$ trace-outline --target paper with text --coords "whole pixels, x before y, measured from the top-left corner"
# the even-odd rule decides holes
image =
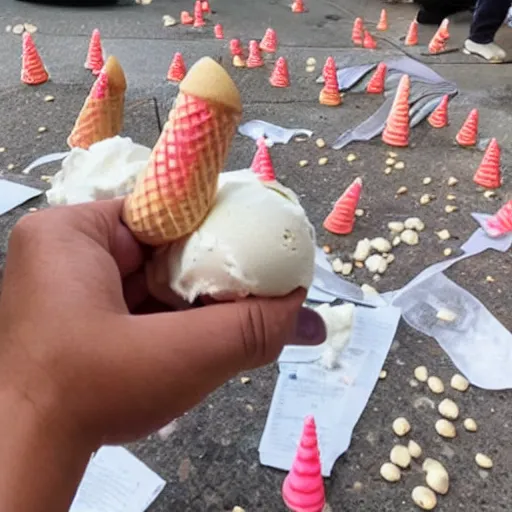
[[[166,484],[164,480],[123,447],[104,446],[91,459],[69,512],[145,512],[161,492]]]
[[[259,448],[261,464],[289,471],[293,461],[305,417],[312,414],[315,418],[318,430],[323,476],[329,476],[336,460],[348,449],[353,430],[359,419],[373,390],[396,332],[400,317],[400,309],[391,306],[371,308],[357,306],[351,339],[342,356],[340,369],[328,370],[319,365],[321,350],[317,347],[286,347],[279,359],[280,372]]]

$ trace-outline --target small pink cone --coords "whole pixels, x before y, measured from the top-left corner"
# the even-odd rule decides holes
[[[409,142],[409,106],[410,84],[410,79],[408,75],[403,75],[399,82],[395,97],[382,134],[382,140],[388,145],[396,147],[406,147]]]
[[[277,60],[271,76],[269,80],[271,85],[274,87],[283,88],[288,87],[290,84],[288,68],[287,62],[284,57],[279,57],[279,59]]]
[[[479,113],[475,107],[469,114],[456,136],[456,142],[461,146],[467,147],[476,145],[478,135]]]
[[[323,479],[321,473],[321,463],[317,437],[315,420],[312,416],[308,416],[305,420],[302,435],[300,441],[292,467],[285,479],[282,488],[282,494],[283,500],[288,508],[294,512],[321,512],[325,505],[325,493]]]
[[[183,58],[182,54],[180,52],[176,52],[169,67],[167,75],[167,80],[178,83],[182,81],[186,74],[186,67]]]
[[[373,37],[368,31],[364,31],[363,48],[370,49],[376,49],[377,47],[377,43],[375,39]]]
[[[261,56],[261,53],[259,47],[258,42],[252,39],[249,44],[249,55],[247,61],[247,68],[254,68],[264,66],[264,62]]]
[[[505,235],[512,232],[512,199],[499,209],[497,213],[486,221],[486,231],[489,236],[493,237],[497,237]]]
[[[442,128],[448,126],[448,105],[449,97],[448,95],[444,95],[440,103],[436,108],[430,115],[427,120],[430,125],[434,128]]]
[[[203,17],[203,13],[201,1],[200,0],[196,0],[194,8],[194,18],[193,27],[196,28],[200,28],[205,26],[205,22]]]
[[[387,67],[385,63],[381,61],[378,65],[367,86],[366,92],[372,94],[383,94],[385,87],[385,80],[387,71]]]
[[[276,178],[273,165],[270,154],[269,149],[265,142],[265,140],[262,136],[257,142],[258,148],[252,163],[251,167],[260,180],[264,182],[269,182],[276,181]]]
[[[358,46],[362,46],[363,42],[364,25],[363,22],[362,18],[358,17],[354,21],[352,32],[352,41],[354,45]]]
[[[418,23],[416,19],[411,22],[404,43],[405,46],[414,46],[418,44]]]
[[[89,45],[86,61],[84,65],[85,68],[90,70],[94,75],[98,75],[103,67],[104,63],[103,51],[101,41],[100,31],[98,29],[94,29],[92,33],[91,39]]]
[[[492,138],[485,152],[480,165],[475,174],[473,180],[476,184],[488,189],[492,189],[499,188],[502,184],[500,160],[501,160],[501,151],[496,139]]]
[[[377,23],[376,29],[379,31],[386,31],[388,28],[388,24],[387,11],[384,9],[382,9],[381,12],[378,24]]]
[[[302,13],[306,12],[306,11],[303,0],[294,0],[291,6],[291,9],[293,13]]]
[[[277,35],[274,29],[268,28],[265,33],[264,37],[260,43],[260,49],[265,52],[270,53],[275,53],[277,50]]]
[[[241,43],[239,39],[232,39],[229,44],[231,56],[238,56],[243,57],[243,49]]]
[[[224,35],[223,26],[219,23],[214,26],[214,34],[216,39],[224,39]]]
[[[328,231],[335,234],[344,235],[352,232],[355,224],[355,211],[357,207],[362,190],[362,182],[361,178],[356,178],[353,182],[338,199],[329,215],[324,219],[323,227]]]
[[[211,13],[211,9],[208,0],[203,0],[201,3],[201,9],[203,13]]]

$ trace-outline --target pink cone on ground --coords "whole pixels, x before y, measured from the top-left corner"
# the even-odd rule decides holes
[[[49,75],[45,67],[34,42],[33,38],[29,32],[24,32],[22,38],[22,60],[21,81],[26,84],[31,85],[38,85],[47,82],[49,78]]]
[[[416,19],[412,21],[410,25],[404,42],[405,46],[414,46],[418,44],[418,23]]]
[[[254,68],[264,66],[264,62],[262,58],[259,46],[257,41],[251,40],[249,44],[249,55],[246,63],[248,68]]]
[[[502,183],[500,159],[501,161],[501,151],[496,139],[492,138],[485,152],[480,165],[475,174],[473,180],[476,184],[488,189],[492,189],[499,188]]]
[[[478,132],[479,112],[475,107],[469,114],[456,136],[456,140],[459,145],[467,147],[469,146],[473,146],[477,143]]]
[[[381,61],[378,65],[367,86],[366,92],[372,94],[380,94],[384,92],[385,86],[385,80],[387,71],[387,67],[385,63]]]
[[[384,9],[382,9],[381,12],[378,24],[377,23],[376,29],[379,31],[386,31],[388,28],[388,22],[387,11]]]
[[[205,22],[203,17],[203,13],[201,1],[200,0],[196,0],[194,7],[194,18],[193,27],[196,28],[200,28],[205,26]]]
[[[266,145],[265,138],[265,137],[261,136],[263,137],[258,138],[256,142],[257,148],[252,161],[250,167],[255,173],[259,173],[260,171],[260,158],[261,154],[260,149],[262,145]]]
[[[354,45],[358,46],[362,46],[363,42],[363,38],[364,28],[363,19],[359,17],[354,20],[354,22],[352,32],[352,41]]]
[[[361,178],[356,178],[353,182],[338,199],[329,215],[324,219],[323,227],[328,231],[335,234],[344,235],[352,232],[355,224],[355,214],[362,190],[362,182]]]
[[[303,13],[305,12],[305,8],[303,0],[294,0],[291,6],[291,9],[293,13]]]
[[[268,28],[266,31],[264,36],[260,43],[260,49],[265,52],[270,53],[275,53],[277,49],[277,35],[274,29]]]
[[[430,115],[427,120],[430,125],[435,128],[442,128],[448,126],[448,106],[449,96],[444,94],[440,103]]]
[[[493,237],[497,237],[505,235],[512,232],[512,200],[509,200],[505,205],[500,208],[496,214],[489,218],[486,222],[486,231],[489,236]]]
[[[377,47],[377,43],[375,39],[373,37],[368,31],[364,31],[363,48],[370,49],[376,49]]]
[[[191,25],[194,23],[194,19],[188,11],[182,11],[180,15],[180,20],[181,24],[186,25]]]
[[[386,144],[397,147],[404,147],[408,145],[409,137],[409,105],[410,83],[410,79],[408,75],[403,75],[400,80],[392,106],[386,122],[384,130],[382,134],[382,139]]]
[[[295,458],[290,471],[283,482],[282,491],[283,500],[288,508],[294,512],[321,512],[325,504],[325,493],[323,479],[321,473],[321,464],[317,438],[315,421],[312,416],[308,416],[305,420],[302,434]]]
[[[178,83],[182,81],[186,74],[186,68],[181,52],[176,52],[169,67],[167,75],[167,80]]]
[[[230,42],[230,52],[232,56],[238,56],[243,57],[243,49],[241,43],[239,39],[232,39]]]
[[[201,9],[203,13],[211,13],[211,9],[208,0],[202,0],[201,5]]]
[[[339,84],[337,78],[337,71],[334,58],[330,56],[326,60],[322,73],[324,80],[324,85],[319,94],[319,103],[328,106],[339,106],[342,102],[342,98],[339,89]]]
[[[261,181],[266,182],[276,181],[275,173],[269,150],[264,138],[260,138],[257,143],[258,144],[258,148],[251,167],[255,173]]]
[[[216,39],[224,39],[224,35],[223,26],[219,23],[214,26],[214,35]]]
[[[91,70],[94,75],[98,75],[103,67],[104,65],[104,60],[100,32],[98,29],[94,29],[92,33],[91,39],[89,45],[86,61],[84,65],[85,68]]]
[[[276,63],[271,76],[269,80],[271,85],[274,87],[283,88],[288,87],[290,84],[288,67],[286,59],[284,57],[280,57],[276,62]]]

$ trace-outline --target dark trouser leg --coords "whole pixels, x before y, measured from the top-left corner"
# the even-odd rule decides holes
[[[496,33],[502,24],[506,17],[511,4],[511,0],[478,0],[473,17],[473,21],[471,26],[469,39],[474,42],[480,44],[487,44],[493,42]]]
[[[441,23],[443,19],[456,13],[471,9],[475,5],[475,0],[417,0],[417,4],[421,6],[417,16],[417,19],[420,24],[430,24],[437,25]]]

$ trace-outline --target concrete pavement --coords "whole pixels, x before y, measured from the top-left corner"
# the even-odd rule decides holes
[[[237,70],[230,67],[227,43],[213,40],[211,23],[204,30],[180,27],[163,28],[162,14],[178,17],[181,10],[192,8],[190,0],[153,0],[153,4],[90,10],[58,9],[5,0],[0,13],[1,26],[27,22],[37,25],[36,42],[53,80],[35,89],[19,84],[21,37],[5,32],[1,33],[0,58],[3,73],[0,78],[0,146],[7,148],[0,156],[0,171],[6,178],[43,188],[47,186],[40,178],[58,169],[50,165],[24,177],[19,171],[37,156],[66,148],[65,141],[93,79],[82,67],[91,30],[100,27],[106,51],[119,57],[129,80],[125,133],[138,142],[152,146],[159,133],[159,117],[164,119],[177,89],[164,81],[171,55],[179,49],[189,64],[204,54],[223,59],[242,91],[246,119],[262,119],[279,124],[309,128],[330,143],[344,130],[371,115],[381,100],[349,93],[340,109],[320,108],[317,103],[318,87],[304,68],[307,57],[315,56],[319,73],[325,57],[349,58],[356,64],[404,54],[399,41],[415,12],[412,5],[389,5],[390,28],[374,53],[353,48],[350,43],[351,23],[356,14],[375,22],[383,4],[375,1],[308,1],[309,13],[301,17],[290,14],[287,0],[248,1],[212,0],[213,19],[223,22],[226,37],[261,38],[268,25],[276,29],[280,40],[279,54],[288,57],[292,81],[291,89],[273,90],[267,84],[269,70]],[[455,81],[461,92],[450,105],[450,127],[436,132],[423,123],[412,131],[410,148],[397,151],[406,168],[387,176],[383,172],[388,149],[379,140],[355,144],[339,152],[315,147],[314,140],[273,147],[272,154],[279,178],[299,193],[318,232],[319,244],[328,244],[343,257],[352,251],[358,239],[385,235],[387,222],[417,215],[428,225],[418,247],[398,247],[395,262],[377,284],[362,270],[352,278],[358,283],[368,282],[383,291],[400,287],[428,265],[442,259],[445,246],[456,250],[475,228],[469,216],[471,211],[493,212],[511,193],[509,173],[495,200],[485,199],[470,182],[483,154],[477,150],[462,150],[453,144],[453,136],[472,106],[480,109],[482,137],[497,137],[503,149],[503,167],[509,170],[512,162],[512,72],[510,66],[491,66],[457,52],[440,57],[422,57],[416,48],[409,51],[447,79]],[[439,401],[422,386],[410,387],[414,368],[423,363],[447,384],[455,369],[438,345],[402,323],[385,366],[389,376],[379,383],[355,431],[351,448],[336,464],[332,478],[326,481],[327,496],[333,512],[406,512],[416,510],[410,499],[411,489],[423,479],[417,464],[397,485],[386,484],[379,476],[379,467],[387,458],[394,441],[390,423],[402,414],[411,420],[414,438],[430,456],[439,457],[449,470],[452,482],[448,496],[440,498],[437,510],[473,512],[511,510],[512,438],[510,392],[487,392],[472,388],[463,396],[449,389],[445,394],[457,400],[464,416],[472,416],[479,424],[479,433],[469,435],[460,426],[457,439],[443,442],[432,428],[437,416],[422,396]],[[257,449],[277,374],[274,366],[250,373],[251,383],[244,385],[235,378],[176,423],[176,431],[164,442],[154,436],[130,448],[169,482],[152,511],[228,511],[238,504],[250,512],[284,511],[279,492],[284,473],[259,466]],[[486,253],[460,263],[447,274],[480,299],[507,328],[511,330],[510,304],[511,254]],[[363,176],[365,187],[361,205],[365,212],[352,235],[341,238],[323,232],[320,223],[342,190],[355,176]],[[0,218],[1,233],[0,250],[4,258],[8,229],[31,207],[44,207],[44,199],[37,199]],[[228,169],[249,165],[255,144],[237,134]],[[461,45],[469,26],[461,16],[451,25],[452,43]],[[479,470],[473,460],[475,451],[488,453],[496,465],[490,473]],[[446,194],[454,193],[459,211],[449,215],[444,212]],[[512,55],[512,29],[503,29],[498,38]],[[454,237],[442,245],[433,232],[446,227]],[[438,198],[427,206],[418,206],[418,198],[428,192]],[[434,30],[422,26],[419,39],[426,44]],[[445,178],[454,175],[460,180],[456,187],[448,189]],[[410,192],[396,199],[395,191],[404,184]],[[320,156],[328,156],[328,164],[320,168],[316,163]],[[351,165],[345,160],[349,152],[358,156]],[[431,186],[421,185],[425,176],[433,177]],[[43,102],[46,94],[56,96],[53,103]],[[307,168],[297,166],[300,159],[310,160]],[[495,277],[495,283],[486,283],[487,274]],[[49,128],[39,135],[40,126]]]

